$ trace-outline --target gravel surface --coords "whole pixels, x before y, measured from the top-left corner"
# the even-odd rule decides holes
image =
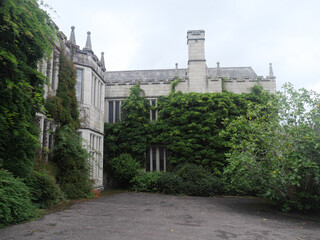
[[[118,240],[127,239],[147,240],[156,239],[193,239],[243,239],[247,240],[254,239],[267,239],[314,240],[320,240],[320,216],[315,214],[311,215],[295,215],[285,214],[272,209],[265,201],[257,198],[245,198],[227,197],[207,198],[126,192],[100,198],[73,205],[70,209],[46,215],[40,220],[12,226],[0,230],[0,239],[16,240],[41,239],[75,239],[79,240],[112,239]]]

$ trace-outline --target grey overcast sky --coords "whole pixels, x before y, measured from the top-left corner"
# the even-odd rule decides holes
[[[187,68],[187,44],[186,40],[187,30],[205,30],[206,34],[205,52],[208,67],[215,67],[218,60],[221,67],[251,66],[259,76],[267,76],[269,63],[273,63],[274,74],[277,78],[277,87],[278,91],[285,82],[292,82],[297,89],[302,87],[320,92],[320,0],[314,0],[149,0],[45,0],[57,13],[50,11],[51,16],[64,34],[69,38],[72,24],[75,26],[76,42],[82,49],[85,45],[87,31],[91,31],[93,52],[100,58],[101,51],[105,52],[106,70],[129,70],[174,68],[177,62],[181,68]]]

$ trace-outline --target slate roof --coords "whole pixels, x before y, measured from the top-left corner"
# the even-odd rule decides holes
[[[220,77],[223,77],[227,79],[234,78],[241,79],[248,78],[253,79],[258,77],[257,75],[252,68],[253,67],[223,67],[219,68],[220,73]],[[218,76],[217,75],[217,68],[208,68],[209,76],[214,77]]]
[[[159,82],[161,81],[166,82],[171,82],[177,75],[179,78],[183,78],[187,76],[188,68],[184,68],[182,69],[168,69],[146,70],[142,70],[120,71],[109,71],[105,72],[105,79],[107,83],[135,83],[139,81],[142,83],[146,82]],[[251,67],[224,67],[219,68],[220,73],[220,77],[224,77],[228,79],[233,78],[241,79],[248,78],[252,79],[257,78],[257,74],[256,74]],[[214,78],[217,77],[217,68],[208,68],[208,77]]]
[[[107,83],[117,82],[118,83],[124,83],[128,82],[130,83],[134,83],[138,81],[143,82],[158,82],[160,81],[169,82],[176,76],[181,77],[181,78],[186,76],[187,69],[158,69],[156,70],[142,70],[120,71],[107,71],[105,74],[106,79]]]

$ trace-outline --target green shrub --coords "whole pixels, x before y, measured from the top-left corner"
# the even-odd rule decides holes
[[[120,156],[112,159],[106,162],[107,174],[111,175],[120,186],[120,187],[124,188],[128,187],[128,186],[130,182],[138,173],[140,169],[140,164],[135,159],[134,160],[130,154],[121,154]]]
[[[158,186],[159,180],[164,174],[163,172],[141,172],[133,178],[130,183],[132,184],[131,190],[132,189],[133,191],[148,192],[155,192],[159,191],[159,184]]]
[[[18,178],[14,178],[12,174],[4,169],[0,169],[0,228],[10,224],[18,223],[24,221],[31,219],[35,216],[35,207],[32,203],[30,193],[28,187]]]
[[[242,116],[230,122],[222,134],[228,136],[231,150],[227,155],[228,164],[224,171],[224,177],[229,183],[228,188],[246,193],[254,193],[274,201],[285,211],[301,211],[320,210],[320,167],[319,163],[320,155],[320,121],[319,114],[320,94],[304,89],[295,90],[291,84],[285,84],[282,92],[278,92],[276,101],[271,101],[267,104],[250,104],[246,116]],[[276,114],[272,109],[277,109]]]
[[[63,199],[63,195],[60,189],[59,185],[56,184],[55,178],[47,173],[43,173],[35,171],[34,171],[28,184],[32,197],[32,201],[38,208],[51,209],[54,205],[58,203]]]
[[[170,194],[180,194],[184,192],[183,189],[183,181],[181,177],[174,174],[175,173],[169,172],[165,172],[165,173],[161,175],[158,181],[158,183],[159,191],[163,193]]]
[[[215,184],[219,186],[216,187],[221,188],[220,182],[219,185],[218,184],[218,179],[212,175],[212,173],[204,168],[200,165],[190,164],[186,164],[180,168],[176,173],[176,175],[182,178],[182,192],[185,194],[193,196],[210,196],[222,190],[220,189],[215,190]]]
[[[66,173],[59,176],[59,179],[61,188],[69,200],[70,199],[86,198],[90,198],[94,197],[92,190],[93,180],[90,180],[88,176],[84,173],[83,169],[69,169]]]
[[[177,173],[171,172],[142,172],[135,177],[131,181],[132,187],[131,189],[135,191],[146,192],[159,192],[169,194],[184,194],[194,196],[210,196],[214,194],[219,194],[224,193],[224,186],[220,178],[213,176],[211,172],[200,166],[193,164],[186,164],[178,169]]]
[[[57,168],[56,171],[56,178],[59,185],[62,190],[70,200],[71,199],[93,197],[92,188],[92,182],[90,179],[90,175],[88,163],[88,160],[90,157],[89,153],[83,148],[80,140],[78,135],[74,133],[74,131],[67,126],[64,126],[56,131],[55,146],[53,152],[53,160],[55,163]]]

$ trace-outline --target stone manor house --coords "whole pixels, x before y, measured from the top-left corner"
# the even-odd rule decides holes
[[[77,133],[82,137],[83,144],[88,149],[92,156],[91,164],[91,176],[95,181],[94,188],[103,189],[103,155],[104,121],[111,124],[121,120],[121,105],[123,100],[128,97],[132,86],[139,82],[145,93],[146,98],[150,100],[150,105],[157,106],[157,97],[170,94],[171,88],[171,82],[177,78],[181,79],[175,89],[184,93],[194,92],[205,93],[222,92],[222,88],[236,93],[250,92],[251,87],[257,84],[273,93],[276,91],[276,83],[271,64],[269,66],[269,76],[265,77],[258,76],[251,67],[220,67],[219,62],[215,68],[208,68],[206,64],[205,51],[205,30],[192,30],[187,32],[188,58],[188,68],[178,68],[178,64],[172,69],[117,71],[107,71],[105,66],[104,55],[102,51],[100,59],[94,53],[91,42],[91,32],[87,33],[86,45],[82,50],[76,43],[75,28],[71,26],[70,40],[56,27],[58,35],[62,42],[58,43],[49,60],[45,60],[39,64],[39,70],[49,78],[50,82],[45,88],[45,96],[55,95],[58,85],[59,55],[60,44],[64,44],[67,54],[72,60],[76,69],[77,78],[76,90],[81,122],[81,126]],[[162,147],[155,147],[151,146],[146,155],[148,159],[146,167],[146,171],[153,171],[166,170],[166,149]],[[41,143],[43,147],[51,148],[53,143],[52,135],[55,125],[39,112],[38,119],[42,132]],[[157,117],[157,111],[151,111],[149,120],[154,121]]]

